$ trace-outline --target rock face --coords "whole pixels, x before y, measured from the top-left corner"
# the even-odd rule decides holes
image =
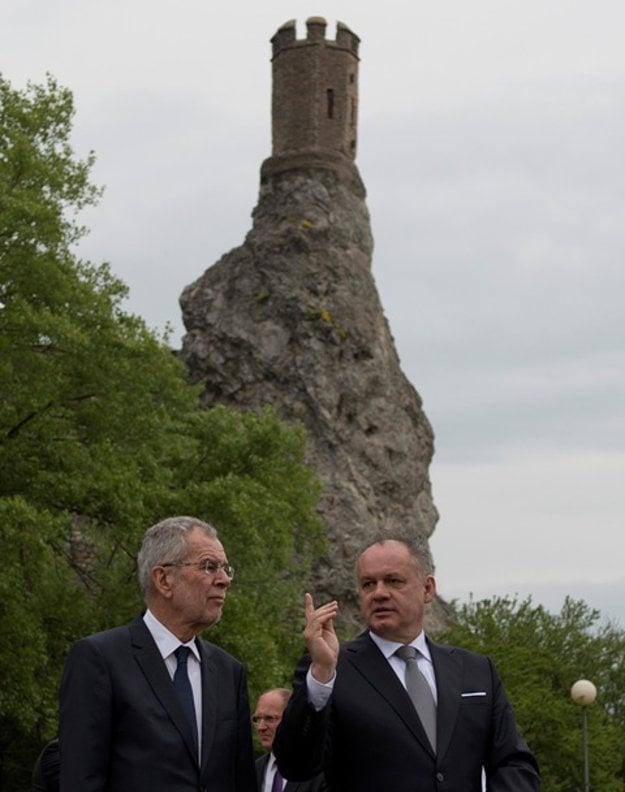
[[[380,529],[403,529],[430,537],[437,519],[427,470],[433,453],[433,434],[417,393],[402,372],[371,271],[373,243],[363,184],[354,163],[355,137],[349,142],[344,125],[333,146],[326,133],[321,146],[309,137],[304,148],[286,144],[275,132],[281,112],[274,98],[274,155],[262,164],[259,200],[253,212],[253,226],[242,245],[227,253],[184,291],[180,299],[186,331],[181,352],[193,382],[204,382],[204,405],[223,403],[246,409],[272,404],[284,420],[301,422],[308,431],[308,460],[324,483],[319,508],[330,539],[330,551],[316,569],[315,590],[319,597],[339,598],[343,607],[342,627],[351,632],[359,627],[354,589],[354,562],[357,549]],[[342,25],[336,38],[346,37],[345,62],[338,70],[352,88],[351,94],[345,93],[353,110],[354,35]],[[281,52],[303,45],[287,34],[290,23],[274,36],[274,87]],[[309,36],[320,49],[337,45],[318,36],[321,19],[309,20]],[[446,619],[443,604],[435,603],[428,615],[430,629],[440,627]],[[336,116],[338,90],[332,96],[332,113]],[[286,87],[281,79],[282,103]]]

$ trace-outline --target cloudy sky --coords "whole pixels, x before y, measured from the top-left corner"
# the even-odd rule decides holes
[[[183,288],[246,236],[257,199],[260,162],[270,154],[271,36],[287,20],[296,19],[300,38],[308,16],[324,15],[332,39],[339,19],[361,37],[358,167],[366,184],[375,244],[373,271],[405,372],[421,395],[437,439],[431,475],[440,521],[432,541],[440,590],[447,599],[519,593],[558,611],[566,594],[578,597],[625,626],[625,161],[625,4],[620,0],[390,0],[382,5],[354,0],[309,3],[296,0],[228,0],[3,0],[0,34],[0,71],[16,87],[43,80],[47,71],[73,91],[76,105],[74,147],[82,157],[92,148],[98,157],[92,180],[106,188],[100,206],[82,216],[91,231],[80,252],[94,262],[106,261],[131,290],[128,308],[159,330],[169,323],[176,348],[183,332],[177,300]]]

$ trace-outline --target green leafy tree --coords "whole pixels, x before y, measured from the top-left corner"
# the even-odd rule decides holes
[[[588,723],[591,787],[602,792],[622,792],[625,788],[625,633],[612,625],[601,623],[599,612],[591,609],[583,602],[567,598],[559,614],[551,614],[541,606],[532,605],[531,597],[520,602],[515,598],[497,597],[490,600],[472,601],[464,604],[452,603],[453,625],[442,637],[446,641],[491,656],[497,666],[515,710],[520,729],[539,761],[545,792],[575,792],[583,787],[582,738],[579,709],[570,698],[571,685],[580,678],[591,679],[598,689],[597,703],[587,709]]]
[[[3,564],[0,585],[0,788],[25,789],[37,751],[56,731],[58,681],[67,649],[80,636],[131,619],[141,608],[134,561],[145,527],[171,514],[194,514],[215,523],[237,572],[222,623],[208,634],[249,664],[252,694],[286,679],[299,652],[299,599],[313,559],[322,549],[322,528],[314,510],[320,485],[304,464],[304,431],[284,425],[271,410],[241,414],[225,408],[200,409],[197,389],[187,385],[184,368],[165,342],[147,329],[142,320],[123,311],[126,288],[105,266],[81,262],[73,251],[84,230],[77,222],[77,212],[100,197],[88,178],[94,155],[78,160],[69,144],[74,107],[71,94],[52,78],[18,92],[0,74],[0,552]]]

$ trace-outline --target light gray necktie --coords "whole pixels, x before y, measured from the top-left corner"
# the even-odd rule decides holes
[[[436,752],[436,704],[428,682],[418,667],[417,658],[418,651],[414,646],[405,645],[396,650],[396,654],[406,662],[406,673],[405,677],[407,691],[414,705],[434,752]]]

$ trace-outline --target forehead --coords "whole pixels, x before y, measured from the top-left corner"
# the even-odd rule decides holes
[[[282,696],[279,694],[274,692],[270,692],[260,696],[258,700],[256,710],[269,710],[281,712],[284,708],[284,704]]]
[[[416,560],[411,554],[407,546],[401,542],[394,540],[389,540],[381,544],[372,545],[363,552],[357,561],[357,574],[359,578],[372,576],[376,577],[395,572],[401,572],[405,574],[410,571],[418,572],[418,564]]]
[[[219,539],[206,535],[200,528],[194,528],[187,534],[186,539],[187,544],[190,554],[198,555],[204,555],[220,559],[225,559],[225,551]]]

